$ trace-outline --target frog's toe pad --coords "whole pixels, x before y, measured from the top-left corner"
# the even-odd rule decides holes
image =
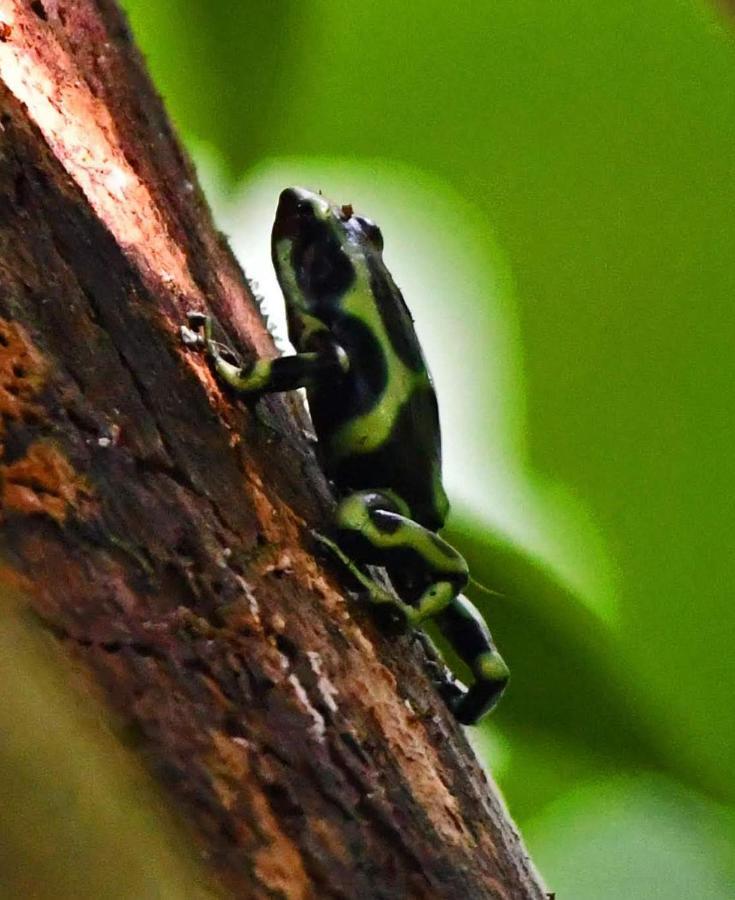
[[[193,310],[187,311],[187,318],[190,327],[196,330],[202,328],[206,323],[207,319],[207,315],[199,311]]]

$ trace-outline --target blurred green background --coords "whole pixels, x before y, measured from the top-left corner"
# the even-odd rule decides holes
[[[449,533],[471,560],[475,576],[502,595],[475,595],[513,672],[513,683],[495,717],[472,737],[495,774],[543,875],[560,900],[735,898],[735,602],[732,392],[735,387],[733,217],[735,210],[735,23],[722,8],[690,0],[611,0],[603,5],[573,0],[489,0],[467,4],[310,1],[126,0],[133,27],[174,121],[196,158],[216,215],[279,322],[279,297],[268,261],[268,234],[278,191],[288,183],[304,184],[355,206],[382,224],[388,261],[412,308],[440,391],[448,488],[455,504]]]

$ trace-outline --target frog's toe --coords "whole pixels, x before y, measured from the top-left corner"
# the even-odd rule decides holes
[[[186,326],[180,326],[180,334],[182,342],[188,347],[196,348],[204,346],[204,340],[200,334]]]
[[[455,714],[458,707],[460,707],[468,692],[467,687],[454,677],[448,677],[446,676],[436,683],[436,687],[438,692],[449,709]]]

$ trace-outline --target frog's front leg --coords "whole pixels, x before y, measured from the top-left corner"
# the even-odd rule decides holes
[[[441,537],[411,519],[401,500],[387,491],[363,491],[348,495],[338,506],[335,517],[339,543],[352,557],[364,563],[386,566],[388,572],[400,573],[401,567],[408,564],[424,569],[430,582],[413,606],[402,602],[396,603],[411,624],[417,625],[430,618],[435,618],[439,627],[458,655],[471,669],[475,679],[469,690],[456,684],[448,701],[457,719],[464,724],[474,724],[494,706],[505,688],[509,675],[507,667],[494,645],[491,635],[480,613],[460,592],[468,582],[468,570],[464,558]],[[385,602],[384,597],[379,595],[376,602]]]
[[[239,393],[248,394],[258,394],[287,391],[306,386],[323,377],[334,377],[347,371],[349,364],[343,349],[333,341],[323,341],[319,350],[269,359],[258,359],[244,366],[238,366],[224,358],[218,343],[213,340],[211,318],[199,312],[188,313],[189,327],[181,330],[183,341],[190,346],[200,346],[204,348],[219,378]]]

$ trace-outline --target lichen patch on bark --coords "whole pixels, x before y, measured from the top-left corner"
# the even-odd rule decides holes
[[[90,489],[59,448],[49,441],[37,440],[26,447],[22,455],[11,462],[3,462],[7,428],[14,422],[38,425],[44,416],[43,408],[37,399],[42,390],[49,371],[49,364],[33,343],[26,329],[18,322],[0,319],[0,515],[45,515],[59,523],[63,522],[72,508],[81,518],[91,513],[92,497]]]
[[[34,401],[42,387],[48,371],[48,365],[42,354],[37,350],[25,328],[18,322],[0,319],[0,440],[5,429],[5,420],[37,419],[41,414],[41,407]]]
[[[84,479],[80,477],[58,448],[49,443],[37,442],[30,446],[24,456],[11,464],[0,466],[0,482],[1,486],[0,503],[4,514],[29,515],[45,515],[62,524],[71,510],[80,518],[91,515],[93,504],[92,494]]]
[[[264,792],[256,788],[248,791],[248,802],[253,812],[253,821],[242,823],[242,830],[250,836],[244,842],[256,844],[253,854],[253,867],[259,882],[265,889],[290,900],[305,900],[313,895],[309,888],[309,882],[299,850],[280,827],[278,821]],[[251,781],[249,749],[242,739],[216,734],[212,736],[218,759],[212,761],[211,770],[215,776],[215,789],[226,807],[235,808],[244,783]]]

